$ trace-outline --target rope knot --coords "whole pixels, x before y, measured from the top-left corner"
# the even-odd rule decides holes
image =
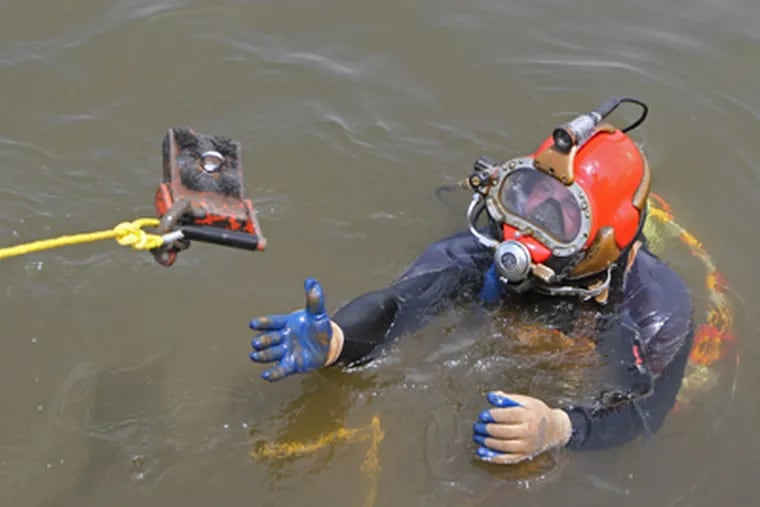
[[[139,250],[150,250],[158,247],[163,244],[163,240],[161,236],[147,233],[140,228],[145,225],[153,225],[152,222],[146,224],[144,220],[139,219],[132,222],[123,222],[119,224],[113,229],[116,241],[121,245],[125,246],[129,246]]]

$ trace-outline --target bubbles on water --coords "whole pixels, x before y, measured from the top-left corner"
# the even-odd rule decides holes
[[[462,358],[458,359],[453,359],[447,360],[443,363],[445,368],[455,368],[466,363],[466,358]]]
[[[480,373],[478,374],[486,373],[504,371],[509,367],[520,368],[520,364],[513,365],[513,361],[508,358],[501,356],[488,356],[490,357],[481,358],[475,361],[471,368],[469,373]]]
[[[145,473],[144,469],[146,461],[144,455],[133,455],[131,458],[131,463],[133,470],[133,477],[137,480],[145,480]]]
[[[26,263],[25,268],[27,275],[32,276],[36,275],[43,270],[44,264],[42,261],[35,261]]]
[[[50,462],[46,463],[45,468],[49,470],[52,469],[55,464],[62,465],[66,464],[65,463],[65,461],[63,458],[59,458],[57,462],[57,463]]]
[[[408,382],[404,382],[400,384],[399,383],[400,388],[406,390],[420,390],[424,391],[428,389],[428,385],[424,384],[412,383]]]

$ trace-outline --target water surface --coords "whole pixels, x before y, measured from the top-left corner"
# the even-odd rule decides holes
[[[246,183],[271,248],[255,254],[196,244],[169,270],[156,265],[150,256],[105,242],[3,260],[0,449],[0,484],[7,505],[299,505],[317,502],[336,506],[373,505],[685,505],[748,504],[753,497],[760,442],[753,423],[760,415],[754,388],[760,380],[757,314],[753,311],[758,200],[757,133],[760,123],[759,5],[751,0],[647,2],[557,1],[298,2],[76,0],[4,3],[0,24],[0,160],[4,173],[0,234],[5,244],[108,228],[123,220],[152,215],[152,196],[160,175],[160,139],[171,125],[239,139],[244,148]],[[465,196],[451,196],[449,207],[434,198],[433,188],[462,179],[480,154],[501,160],[531,152],[555,125],[616,95],[635,95],[651,105],[650,119],[633,134],[651,159],[655,191],[672,203],[679,221],[704,244],[730,286],[739,364],[722,363],[719,384],[670,418],[656,437],[609,451],[551,455],[521,469],[486,466],[474,460],[470,429],[487,389],[513,386],[511,357],[476,340],[491,329],[464,330],[454,314],[391,348],[382,360],[356,371],[331,370],[268,385],[247,358],[250,317],[302,306],[302,279],[312,275],[322,280],[332,310],[362,292],[389,284],[427,243],[463,228]],[[311,442],[340,428],[357,431],[319,450],[283,458],[253,458],[250,451],[283,442]],[[684,248],[672,248],[667,258],[692,286],[701,311],[705,308],[704,269]],[[360,469],[374,448],[379,466]],[[620,112],[620,123],[635,117],[631,109]],[[538,386],[552,384],[535,372]]]

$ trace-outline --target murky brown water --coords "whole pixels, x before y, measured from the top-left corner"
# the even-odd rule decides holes
[[[758,196],[757,133],[760,129],[760,5],[750,0],[647,2],[560,1],[304,2],[77,0],[66,2],[5,0],[0,18],[0,159],[3,175],[0,235],[3,245],[110,227],[120,221],[153,214],[152,195],[160,174],[160,140],[168,127],[179,124],[241,140],[245,149],[246,183],[271,246],[267,252],[253,254],[196,244],[170,270],[157,266],[150,256],[104,242],[0,261],[3,276],[0,360],[0,483],[4,506],[180,505],[611,505],[748,505],[753,502],[760,441],[755,429],[760,412],[755,389],[760,382],[759,319],[755,311]],[[615,95],[635,95],[650,103],[651,117],[634,137],[644,145],[654,171],[654,189],[674,206],[679,221],[703,242],[729,284],[742,366],[721,365],[719,384],[671,416],[657,437],[605,452],[560,454],[521,470],[484,466],[473,459],[469,425],[483,407],[483,390],[510,385],[508,359],[476,344],[473,335],[451,330],[455,315],[404,341],[379,362],[355,372],[328,371],[266,385],[248,359],[250,317],[301,306],[303,277],[316,275],[323,283],[332,309],[365,290],[387,285],[428,242],[463,227],[463,210],[452,211],[433,197],[433,187],[462,178],[480,154],[502,159],[532,151],[557,122]],[[350,431],[323,449],[282,458],[252,458],[250,451],[281,442],[310,442],[343,426]],[[694,288],[703,307],[704,267],[685,250],[673,248],[668,258]]]

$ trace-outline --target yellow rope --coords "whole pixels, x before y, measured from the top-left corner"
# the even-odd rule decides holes
[[[370,480],[370,488],[364,503],[364,507],[373,507],[376,501],[378,492],[378,474],[380,470],[379,455],[379,445],[384,436],[379,417],[375,415],[369,425],[358,428],[340,428],[311,442],[285,442],[277,444],[265,444],[250,453],[253,458],[258,459],[266,458],[277,459],[299,456],[311,453],[330,446],[338,441],[354,442],[370,440],[370,447],[361,468]]]
[[[0,249],[0,259],[7,258],[59,247],[92,242],[111,238],[115,239],[120,245],[129,246],[138,250],[149,250],[163,245],[163,239],[160,235],[143,232],[142,227],[154,227],[159,225],[159,219],[153,218],[140,218],[130,222],[124,222],[120,223],[110,230],[100,231],[63,236],[46,240],[42,240]]]

